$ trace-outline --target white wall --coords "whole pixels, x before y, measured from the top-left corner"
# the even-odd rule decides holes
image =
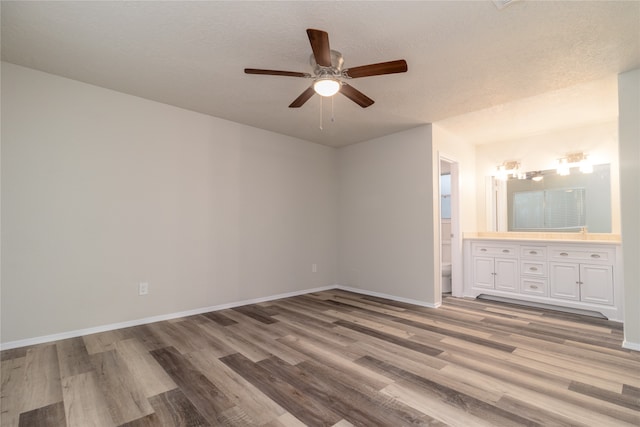
[[[337,276],[337,187],[335,149],[280,135],[9,64],[2,63],[2,314],[2,342],[7,342],[334,284]],[[136,293],[140,281],[150,282],[150,294],[142,298]],[[311,263],[318,263],[318,273],[311,273]]]
[[[610,164],[611,184],[612,234],[620,234],[620,195],[618,151],[618,121],[614,120],[580,127],[539,134],[515,140],[477,145],[476,150],[476,180],[477,202],[477,221],[478,231],[487,231],[485,177],[491,175],[495,168],[504,161],[517,160],[521,162],[521,169],[528,171],[555,169],[557,159],[574,152],[585,152],[595,164]]]
[[[434,250],[434,216],[431,126],[427,125],[410,130],[338,149],[339,187],[339,284],[378,293],[392,295],[428,304],[435,304],[434,280],[436,257]]]
[[[625,292],[624,319],[625,346],[640,351],[640,262],[640,226],[639,222],[640,214],[640,68],[619,75],[619,136],[622,238],[624,265],[624,286]]]

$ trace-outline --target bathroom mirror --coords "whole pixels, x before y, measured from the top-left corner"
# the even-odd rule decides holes
[[[612,228],[611,213],[611,185],[609,164],[593,166],[593,173],[582,173],[576,168],[571,170],[570,175],[561,176],[554,170],[528,172],[525,179],[512,178],[505,181],[496,181],[496,217],[497,231],[530,232],[580,232],[584,230],[594,233],[610,233]],[[535,177],[542,177],[538,180],[531,179]]]

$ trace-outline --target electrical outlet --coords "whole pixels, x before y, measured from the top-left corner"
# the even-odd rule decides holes
[[[317,264],[313,263],[311,269],[312,273],[317,273]]]
[[[149,284],[146,282],[142,282],[140,283],[139,284],[139,295],[147,295],[149,291]]]

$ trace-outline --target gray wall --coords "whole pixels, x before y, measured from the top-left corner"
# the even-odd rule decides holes
[[[625,304],[624,309],[625,333],[625,345],[636,350],[640,351],[640,215],[640,69],[636,69],[619,75],[619,136],[621,199],[622,223],[622,235],[624,266]]]
[[[336,150],[330,148],[5,63],[2,67],[2,303],[2,342],[20,340],[330,285],[336,284],[337,208]],[[138,296],[138,282],[149,282],[149,296]],[[318,273],[311,273],[311,264],[318,264]]]
[[[397,296],[428,304],[435,304],[434,280],[436,255],[434,227],[440,221],[434,215],[431,126],[427,125],[418,128],[346,147],[339,149],[339,174],[340,178],[339,197],[339,284]]]

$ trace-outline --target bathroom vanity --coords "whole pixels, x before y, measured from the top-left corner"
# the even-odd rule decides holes
[[[620,242],[612,240],[596,240],[573,234],[573,239],[553,239],[489,237],[464,237],[464,297],[475,297],[482,294],[542,304],[599,312],[611,320],[623,321],[623,292]]]

